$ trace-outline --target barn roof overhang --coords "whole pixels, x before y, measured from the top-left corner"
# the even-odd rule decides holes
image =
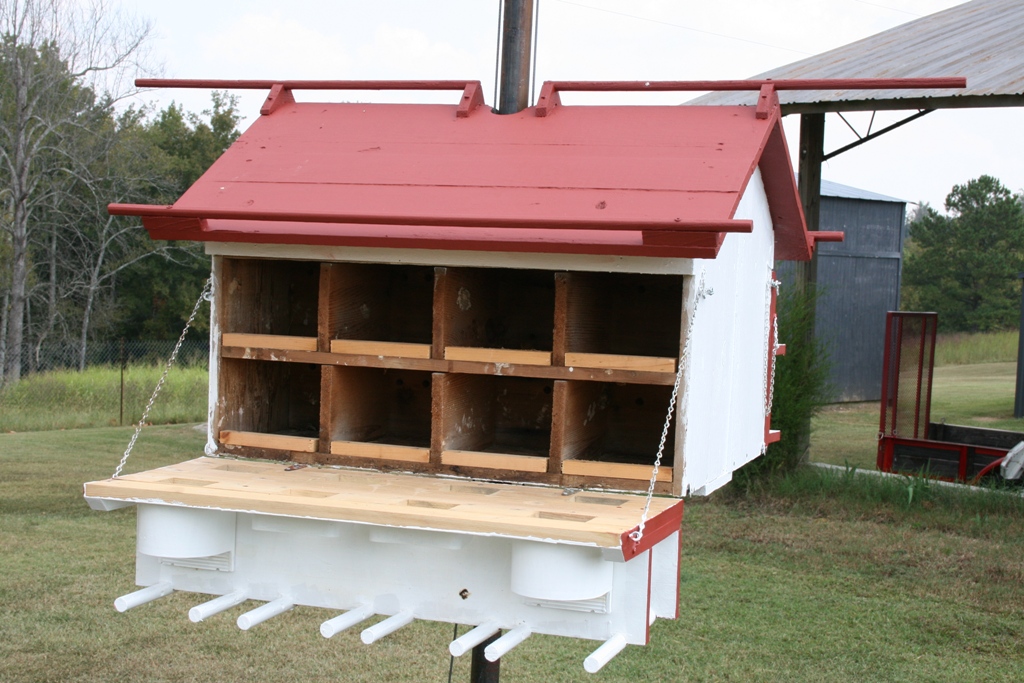
[[[776,89],[786,84],[753,84],[760,94],[755,106],[691,107],[661,106],[561,106],[558,90],[706,89],[709,84],[547,83],[536,105],[514,115],[497,115],[484,105],[479,82],[430,83],[196,82],[184,85],[218,87],[265,87],[271,90],[261,115],[172,206],[110,205],[111,214],[139,216],[154,239],[263,243],[714,258],[728,233],[751,232],[752,222],[736,218],[736,211],[755,169],[760,168],[775,232],[776,258],[804,260],[811,256],[815,239],[835,239],[836,235],[807,233],[783,131]],[[424,87],[464,91],[453,105],[296,102],[291,91],[301,88]],[[751,88],[750,81],[719,83]]]
[[[975,0],[904,23],[888,30],[755,76],[751,80],[778,79],[918,78],[957,75],[966,78],[966,88],[891,89],[887,88],[854,90],[841,88],[781,92],[779,97],[783,115],[867,111],[1024,106],[1024,52],[1021,48],[1021,37],[1024,33],[1024,4],[1017,0]],[[730,106],[753,103],[751,93],[735,92],[711,92],[686,103],[720,106]]]

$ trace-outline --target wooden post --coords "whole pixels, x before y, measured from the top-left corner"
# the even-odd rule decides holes
[[[120,367],[120,398],[119,421],[119,425],[123,426],[124,391],[124,374],[126,362],[125,347],[125,340],[122,336],[120,340],[120,351],[119,355]]]
[[[815,231],[819,230],[821,170],[824,154],[825,113],[801,114],[799,157],[799,170],[798,187],[808,231]],[[813,293],[817,277],[817,252],[815,249],[808,262],[794,261],[794,285],[800,292]],[[807,461],[809,457],[809,449],[810,421],[808,417],[799,446],[801,453],[801,461]],[[815,336],[815,325],[816,311],[812,310],[808,336],[803,342],[809,344],[813,343]]]
[[[825,113],[814,113],[801,115],[799,155],[799,178],[798,187],[808,231],[819,231],[821,170],[824,154]],[[802,288],[816,283],[817,255],[816,250],[809,262],[795,262],[796,286]]]
[[[502,25],[501,56],[497,110],[501,114],[514,114],[529,106],[529,87],[531,64],[532,27],[534,12],[534,0],[505,0]]]
[[[1014,418],[1019,418],[1024,417],[1024,272],[1020,272],[1017,276],[1022,282],[1022,298],[1020,320],[1019,328],[1020,332],[1018,346],[1018,350],[1016,380],[1014,414]]]

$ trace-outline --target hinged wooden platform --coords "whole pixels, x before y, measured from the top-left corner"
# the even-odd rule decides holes
[[[562,489],[366,471],[311,467],[292,470],[282,463],[203,457],[175,465],[85,484],[85,496],[113,500],[187,506],[479,534],[487,534],[621,549],[626,559],[648,548],[680,528],[683,501],[669,498],[653,498],[643,541],[637,546],[627,536],[638,525],[645,499],[643,495],[576,491],[568,494]]]

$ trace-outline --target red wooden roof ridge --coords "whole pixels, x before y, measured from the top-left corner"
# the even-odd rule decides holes
[[[739,82],[761,91],[757,107],[559,106],[558,90],[648,90],[708,89],[712,82],[545,83],[537,105],[514,115],[498,116],[485,107],[479,81],[163,81],[141,80],[137,84],[194,87],[271,87],[262,114],[189,190],[171,206],[110,205],[110,214],[140,216],[153,239],[599,254],[714,258],[728,232],[750,232],[753,223],[733,217],[754,170],[760,167],[775,230],[777,259],[809,259],[815,239],[835,239],[835,234],[807,233],[786,146],[775,89],[808,84]],[[413,89],[464,90],[457,105],[296,103],[291,90],[300,89]],[[877,80],[858,79],[863,87],[879,87]],[[718,82],[722,88],[739,88],[737,82]]]

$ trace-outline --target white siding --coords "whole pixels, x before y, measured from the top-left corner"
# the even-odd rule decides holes
[[[764,383],[767,352],[765,296],[774,256],[774,234],[761,175],[758,169],[752,176],[734,218],[753,220],[753,234],[728,234],[717,259],[695,259],[692,291],[696,294],[703,271],[705,288],[714,291],[697,305],[685,395],[681,407],[686,424],[682,444],[685,467],[682,484],[683,493],[707,494],[731,480],[732,472],[759,455],[763,446],[764,428]]]

